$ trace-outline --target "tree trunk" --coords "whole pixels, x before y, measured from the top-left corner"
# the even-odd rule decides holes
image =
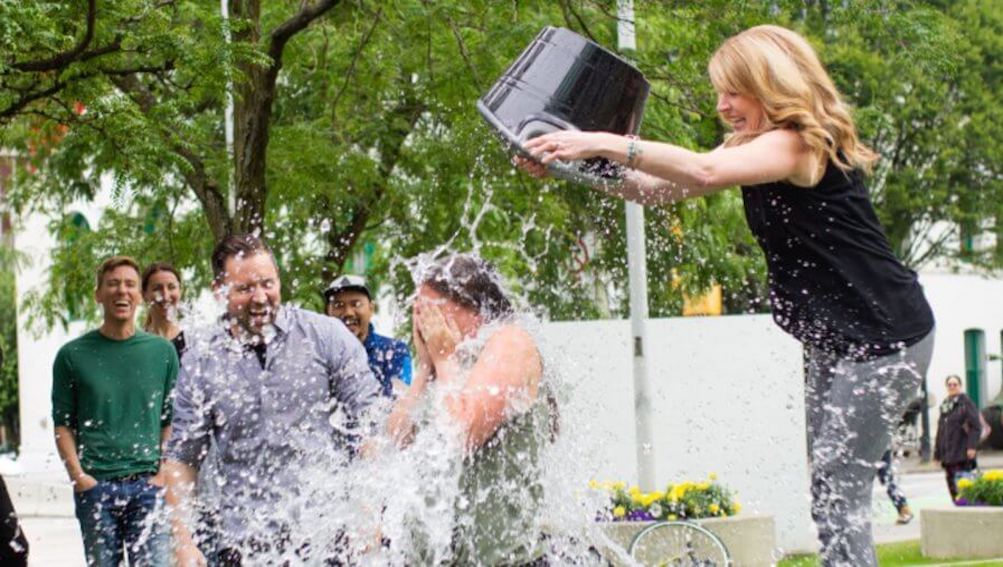
[[[265,66],[243,63],[237,67],[246,79],[234,86],[234,188],[236,196],[236,208],[233,221],[233,230],[239,233],[260,232],[264,225],[267,196],[266,177],[267,153],[273,104],[275,100],[277,78],[281,69],[284,48],[290,39],[335,7],[341,0],[318,0],[314,3],[302,0],[298,12],[263,36],[261,29],[261,0],[230,0],[230,14],[247,22],[233,38],[237,41],[262,44],[272,61]]]

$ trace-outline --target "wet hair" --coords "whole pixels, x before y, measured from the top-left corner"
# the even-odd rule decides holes
[[[225,274],[225,264],[231,258],[240,256],[247,257],[259,253],[267,253],[274,260],[274,256],[265,242],[253,234],[240,234],[236,235],[229,235],[217,244],[212,253],[211,262],[215,281],[221,282]]]
[[[141,290],[144,294],[149,286],[149,282],[153,275],[159,272],[168,272],[174,275],[180,284],[181,282],[181,277],[179,273],[173,265],[167,262],[154,262],[150,264],[143,270],[141,278]]]
[[[486,323],[514,314],[514,309],[503,288],[500,275],[490,263],[473,254],[456,253],[439,259],[423,273],[418,286],[428,286],[449,300],[478,312]]]
[[[959,386],[963,385],[963,382],[960,376],[953,374],[952,375],[948,375],[946,379],[945,380],[945,385],[951,381],[953,379],[957,381],[959,385]]]
[[[127,266],[133,268],[139,276],[141,270],[138,263],[132,257],[120,255],[116,255],[104,260],[98,268],[96,272],[96,287],[100,288],[105,274],[123,266]]]
[[[766,122],[759,131],[732,135],[726,141],[726,145],[742,144],[769,130],[784,128],[796,131],[809,151],[818,158],[827,158],[844,171],[856,169],[869,172],[879,155],[860,141],[849,109],[808,41],[796,32],[773,24],[753,27],[727,39],[715,52],[708,65],[711,81],[718,92],[740,94],[754,98],[763,106]]]

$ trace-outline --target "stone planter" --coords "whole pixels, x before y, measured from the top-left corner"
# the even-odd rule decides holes
[[[777,542],[773,516],[742,514],[735,517],[702,519],[694,521],[720,538],[727,548],[731,557],[733,567],[767,567],[776,563],[773,554]],[[603,530],[611,540],[626,550],[636,533],[653,522],[608,522],[603,524]],[[619,561],[613,560],[616,565],[623,565]],[[614,554],[608,554],[607,557],[614,558]]]
[[[1003,556],[1003,507],[964,506],[938,509],[921,509],[921,549],[924,556],[941,559],[958,558],[998,558]]]

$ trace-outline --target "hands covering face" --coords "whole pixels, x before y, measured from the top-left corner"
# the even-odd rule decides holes
[[[455,322],[444,315],[442,305],[420,296],[416,300],[413,311],[414,331],[414,340],[418,358],[420,362],[434,365],[443,361],[451,356],[455,351],[456,347],[462,340],[462,334]]]

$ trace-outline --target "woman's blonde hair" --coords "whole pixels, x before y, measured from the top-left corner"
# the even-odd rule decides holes
[[[850,112],[812,47],[800,34],[779,26],[761,25],[746,30],[726,40],[712,56],[708,68],[711,80],[716,90],[725,93],[736,93],[754,98],[763,105],[766,122],[759,131],[733,134],[725,141],[726,146],[744,143],[769,130],[784,128],[795,130],[811,153],[818,158],[828,157],[843,171],[859,169],[869,173],[878,155],[860,141]]]

